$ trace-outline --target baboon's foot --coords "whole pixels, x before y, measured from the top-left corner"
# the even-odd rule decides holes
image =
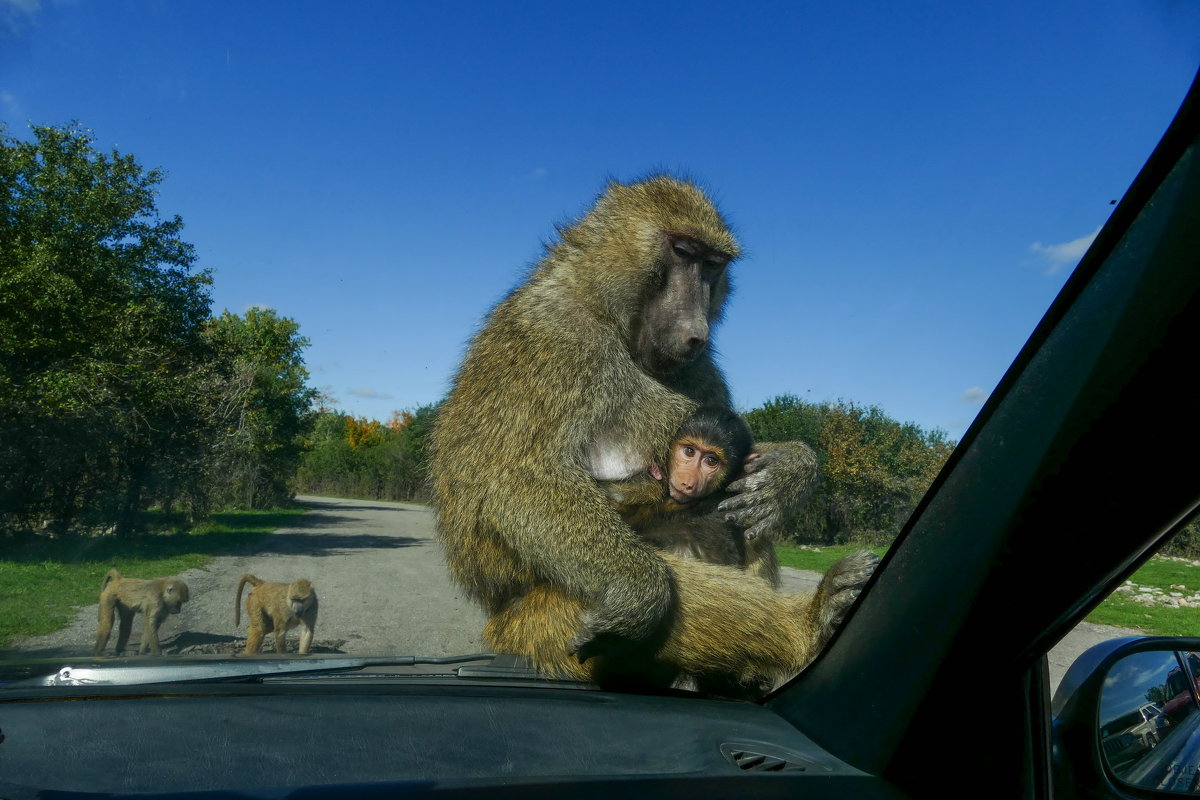
[[[875,554],[864,550],[849,555],[836,562],[824,575],[813,599],[813,618],[817,629],[816,644],[818,649],[822,648],[840,625],[846,614],[873,573],[880,560]]]

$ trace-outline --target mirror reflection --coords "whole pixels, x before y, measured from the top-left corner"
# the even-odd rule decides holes
[[[1197,680],[1200,676],[1200,654],[1193,652],[1142,652],[1130,655],[1113,665],[1105,679],[1100,708],[1100,750],[1109,768],[1118,779],[1141,788],[1200,794],[1200,737],[1197,732],[1200,721]]]

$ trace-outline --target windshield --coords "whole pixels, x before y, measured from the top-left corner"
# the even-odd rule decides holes
[[[776,8],[701,6],[654,15],[630,3],[581,10],[292,6],[214,9],[206,4],[0,2],[0,682],[154,682],[380,666],[554,678],[581,683],[759,698],[802,670],[829,638],[1172,118],[1200,62],[1200,6],[1167,3],[936,9],[922,4]],[[1200,579],[1143,573],[1095,621],[1122,630],[1174,632],[1164,598],[1196,592]],[[1173,558],[1200,557],[1195,528],[1173,542]],[[763,656],[731,656],[738,635],[762,644]],[[303,665],[262,667],[273,656],[295,656]]]

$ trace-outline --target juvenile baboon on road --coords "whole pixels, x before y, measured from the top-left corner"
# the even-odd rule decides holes
[[[607,482],[603,485],[623,519],[644,540],[660,550],[717,564],[739,567],[766,580],[777,589],[779,584],[778,562],[770,537],[760,536],[747,541],[741,528],[728,520],[718,506],[728,495],[723,491],[738,473],[747,458],[757,459],[751,452],[753,441],[748,425],[736,412],[728,409],[704,408],[689,416],[670,446],[665,468],[652,464],[649,471],[626,481]]]
[[[299,653],[307,654],[310,650],[318,614],[318,598],[310,582],[303,578],[289,584],[266,582],[248,572],[241,579],[238,585],[235,601],[235,627],[240,626],[241,597],[244,586],[249,582],[253,587],[246,597],[248,631],[245,654],[256,654],[260,652],[265,634],[274,631],[274,648],[277,653],[286,653],[286,632],[297,625],[302,626],[299,641]]]
[[[144,630],[138,653],[143,654],[148,651],[158,655],[162,653],[157,630],[168,614],[178,614],[184,602],[189,601],[189,589],[185,582],[177,578],[137,579],[124,577],[115,569],[111,569],[104,577],[99,595],[98,630],[95,648],[95,656],[103,655],[112,629],[114,612],[120,617],[115,654],[122,655],[130,637],[134,614],[141,612],[144,618]]]
[[[740,250],[715,206],[696,185],[664,176],[628,185],[612,183],[582,219],[561,229],[528,279],[495,307],[472,343],[434,425],[430,469],[440,537],[451,573],[490,615],[483,635],[493,650],[528,655],[541,670],[604,682],[618,678],[670,683],[680,674],[721,676],[753,688],[771,685],[801,669],[824,644],[874,568],[870,558],[856,557],[834,564],[812,597],[790,598],[732,568],[660,552],[641,540],[620,517],[597,480],[625,480],[663,461],[681,423],[700,405],[731,409],[729,391],[708,347],[711,327],[719,320],[728,288],[727,266]],[[721,506],[751,539],[766,534],[797,510],[814,484],[818,464],[810,447],[764,444]]]

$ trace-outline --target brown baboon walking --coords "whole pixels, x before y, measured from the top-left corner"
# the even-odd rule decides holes
[[[300,625],[299,653],[306,654],[310,651],[318,614],[318,596],[307,579],[299,579],[289,584],[266,582],[248,572],[240,580],[235,597],[235,627],[240,625],[241,596],[244,586],[249,582],[253,587],[246,597],[248,631],[245,654],[256,654],[260,652],[266,633],[274,632],[274,648],[277,653],[286,653],[286,632],[295,626]]]
[[[168,615],[180,613],[182,604],[189,600],[189,589],[185,582],[177,578],[139,579],[125,578],[115,569],[111,569],[104,577],[99,595],[98,630],[95,648],[95,656],[103,655],[112,629],[114,613],[120,618],[115,654],[122,655],[131,634],[133,618],[136,613],[142,613],[144,618],[144,630],[138,653],[143,654],[148,651],[158,655],[162,653],[157,630]]]
[[[731,409],[728,388],[710,353],[710,329],[719,320],[728,288],[727,266],[740,250],[715,206],[696,185],[661,175],[628,185],[612,183],[583,218],[563,228],[529,278],[495,307],[473,341],[435,422],[430,469],[441,539],[453,577],[478,600],[490,616],[483,634],[494,650],[528,655],[541,670],[604,682],[617,677],[669,683],[681,674],[726,678],[753,690],[776,683],[802,668],[826,641],[874,568],[869,557],[855,557],[835,564],[813,596],[787,597],[736,569],[660,552],[641,540],[620,517],[597,480],[624,480],[662,462],[681,424],[700,405]],[[721,505],[751,540],[767,533],[797,510],[814,485],[818,465],[811,449],[800,443],[758,446],[760,454]]]

